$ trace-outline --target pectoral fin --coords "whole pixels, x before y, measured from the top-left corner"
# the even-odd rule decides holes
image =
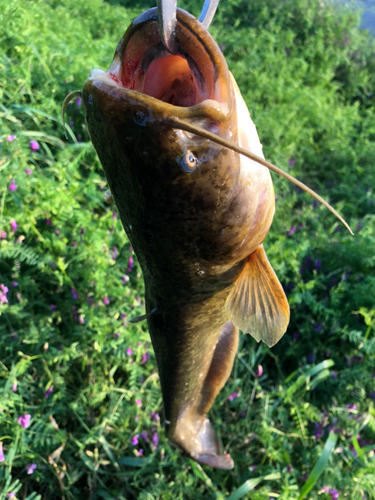
[[[249,256],[226,302],[226,310],[231,321],[241,330],[245,333],[250,333],[258,342],[261,340],[271,347],[277,343],[286,331],[289,321],[289,305],[282,287],[268,260],[262,245]]]

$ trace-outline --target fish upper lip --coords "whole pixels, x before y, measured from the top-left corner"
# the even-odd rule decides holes
[[[110,92],[114,98],[130,97],[150,107],[165,107],[168,112],[181,117],[208,114],[209,118],[224,122],[229,116],[231,109],[231,95],[229,83],[229,72],[224,58],[214,40],[197,19],[181,9],[177,9],[177,26],[175,35],[179,53],[172,55],[166,51],[162,44],[158,27],[157,8],[148,10],[135,19],[119,43],[112,63],[107,72],[97,69],[91,71],[88,81],[96,86],[100,83],[101,90]]]
[[[176,106],[172,104],[166,103],[146,94],[123,87],[120,83],[112,79],[106,71],[99,69],[93,69],[85,83],[92,82],[90,83],[96,87],[100,86],[101,90],[108,93],[113,89],[117,89],[115,94],[118,99],[131,97],[132,100],[140,102],[150,109],[154,108],[163,109],[165,113],[182,118],[203,117],[210,118],[215,121],[224,121],[228,118],[230,109],[227,102],[222,103],[213,99],[207,99],[198,104],[190,107]],[[112,96],[114,97],[113,91]]]

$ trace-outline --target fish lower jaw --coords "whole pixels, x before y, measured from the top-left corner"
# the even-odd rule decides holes
[[[118,79],[116,77],[111,75],[103,70],[99,69],[93,69],[90,73],[88,80],[95,81],[100,81],[109,85],[113,87],[122,88],[122,86]]]

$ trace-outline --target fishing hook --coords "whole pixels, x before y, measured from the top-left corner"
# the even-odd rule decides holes
[[[178,52],[175,39],[175,32],[177,20],[176,16],[177,4],[177,0],[157,0],[159,28],[162,40],[164,46],[170,53],[175,54]],[[199,20],[207,30],[213,18],[220,0],[205,0]]]

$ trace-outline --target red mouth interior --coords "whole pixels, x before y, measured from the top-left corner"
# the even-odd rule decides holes
[[[134,31],[125,36],[118,48],[113,62],[108,72],[110,77],[125,88],[137,91],[162,101],[176,106],[189,107],[196,105],[207,99],[218,99],[219,95],[215,86],[216,70],[208,52],[202,42],[189,30],[178,24],[176,32],[176,37],[181,53],[177,55],[171,55],[162,48],[157,20],[152,19],[139,27],[135,26]]]
[[[197,104],[201,101],[199,93],[199,89],[195,81],[186,59],[178,55],[158,59],[151,63],[146,73],[144,81],[143,93],[167,103],[177,106],[189,107]]]

